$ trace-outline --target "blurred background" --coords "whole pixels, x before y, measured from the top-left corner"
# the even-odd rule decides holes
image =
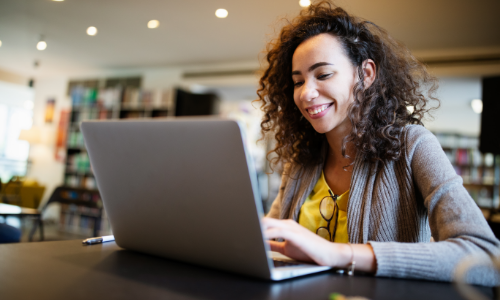
[[[216,114],[241,121],[246,125],[250,150],[255,161],[263,203],[266,211],[276,195],[280,180],[279,171],[272,173],[264,158],[274,142],[268,137],[259,142],[261,113],[255,100],[260,71],[264,66],[263,53],[267,43],[275,37],[284,23],[310,4],[307,0],[240,1],[216,0],[84,0],[0,0],[0,177],[2,184],[0,199],[6,206],[0,207],[0,221],[23,230],[22,241],[69,239],[112,233],[95,182],[78,124],[87,119],[164,118],[186,115]],[[384,28],[396,39],[406,44],[440,81],[438,95],[442,106],[424,123],[438,138],[468,191],[494,226],[499,194],[500,168],[500,135],[498,131],[486,134],[481,122],[487,112],[494,118],[500,111],[500,100],[495,92],[500,85],[500,2],[496,0],[463,1],[441,0],[400,1],[396,0],[342,0],[335,3],[351,13],[375,23]]]

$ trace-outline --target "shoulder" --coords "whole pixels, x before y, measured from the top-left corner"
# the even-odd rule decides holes
[[[424,127],[425,126],[419,125],[406,125],[404,129],[405,135],[405,139],[408,141],[413,141],[418,140],[424,138],[431,138],[435,137],[434,134]]]
[[[437,149],[441,150],[441,147],[435,135],[423,126],[421,125],[407,125],[403,130],[402,136],[405,150],[406,153],[412,156],[415,150],[419,148],[430,150],[433,149]]]

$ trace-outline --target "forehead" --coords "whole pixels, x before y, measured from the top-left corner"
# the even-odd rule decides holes
[[[300,44],[295,51],[292,58],[292,67],[293,69],[305,67],[306,68],[315,63],[320,62],[339,63],[348,59],[338,38],[330,34],[323,33],[308,39]]]

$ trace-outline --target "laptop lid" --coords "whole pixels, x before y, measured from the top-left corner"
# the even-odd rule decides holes
[[[211,118],[179,118],[168,120],[86,121],[80,125],[97,183],[117,244],[123,248],[206,266],[263,278],[270,278],[271,263],[266,254],[267,247],[263,237],[259,219],[263,216],[262,205],[256,184],[256,175],[242,136],[242,129],[236,121]]]

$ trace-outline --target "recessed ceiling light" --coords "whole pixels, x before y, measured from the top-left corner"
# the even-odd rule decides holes
[[[481,114],[483,109],[483,103],[481,99],[475,99],[471,101],[471,106],[473,110],[476,114]]]
[[[2,45],[2,41],[0,39],[0,48]]]
[[[51,1],[58,2],[63,2],[65,0],[53,0]]]
[[[92,26],[90,26],[89,28],[88,26],[86,33],[91,36],[95,36],[97,33],[98,32],[96,27]]]
[[[225,9],[217,9],[215,13],[215,15],[219,18],[226,18],[228,15],[228,11]]]
[[[46,49],[47,48],[47,44],[46,42],[42,40],[43,41],[39,41],[36,46],[38,50],[42,51]]]
[[[303,7],[307,7],[311,5],[311,1],[309,0],[300,0],[299,3],[300,6]]]
[[[153,29],[159,27],[160,23],[158,20],[150,20],[147,25],[149,27],[147,28]]]

